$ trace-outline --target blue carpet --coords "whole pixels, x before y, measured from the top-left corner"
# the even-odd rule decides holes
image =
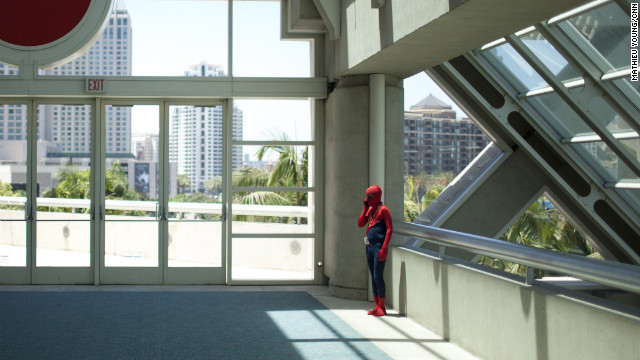
[[[390,359],[387,355],[359,334],[306,292],[248,292],[242,291],[224,292],[28,292],[0,292],[0,359],[251,359]]]

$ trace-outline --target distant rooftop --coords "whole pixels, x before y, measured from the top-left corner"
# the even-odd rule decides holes
[[[416,104],[411,107],[412,110],[420,108],[423,109],[452,109],[452,106],[439,99],[431,94],[428,95],[428,96]]]

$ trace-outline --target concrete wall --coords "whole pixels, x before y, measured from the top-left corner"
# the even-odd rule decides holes
[[[366,299],[368,290],[368,272],[363,241],[366,229],[357,227],[357,221],[363,209],[363,200],[366,189],[378,181],[370,180],[369,163],[370,135],[369,103],[370,97],[369,76],[354,76],[341,79],[327,100],[325,128],[325,229],[324,274],[329,280],[333,295],[344,298]],[[385,204],[390,208],[393,220],[403,220],[403,159],[404,149],[403,90],[397,77],[385,76],[384,109],[384,160],[384,183],[382,187]]]
[[[421,252],[395,247],[390,249],[386,273],[387,283],[387,303],[394,308],[453,343],[457,344],[481,358],[494,360],[613,359],[637,359],[640,352],[640,311],[622,307],[591,297],[567,291],[557,292],[547,285],[527,286],[515,277],[487,273],[479,270],[477,265],[466,263],[458,263],[450,259],[441,260],[426,251]]]
[[[325,226],[324,273],[329,279],[334,296],[362,299],[366,298],[367,280],[367,269],[363,241],[364,232],[356,224],[363,207],[364,192],[368,186],[369,132],[369,97],[368,76],[343,79],[328,97],[326,107],[325,132],[325,213],[324,218]]]
[[[386,0],[385,5],[379,8],[371,8],[371,0],[342,0],[340,11],[340,34],[328,54],[333,54],[327,63],[330,67],[329,73],[338,78],[349,75],[370,74],[380,73],[405,78],[441,63],[480,46],[587,2],[589,0],[540,0],[536,1],[524,0]]]

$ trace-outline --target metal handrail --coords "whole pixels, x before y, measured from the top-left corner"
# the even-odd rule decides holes
[[[239,204],[232,204],[233,215],[275,216],[276,217],[309,217],[309,207],[305,206],[263,205]],[[169,212],[183,212],[217,214],[222,214],[222,205],[217,203],[168,202]],[[109,210],[157,211],[157,201],[111,200],[107,199],[105,202],[105,208]],[[90,207],[90,199],[43,198],[39,196],[36,200],[37,206],[76,208],[81,208],[86,209]],[[18,197],[0,196],[0,205],[25,206],[26,202],[26,197]]]
[[[556,272],[573,276],[577,278],[640,294],[640,266],[588,258],[570,254],[516,244],[505,241],[428,226],[413,223],[397,222],[394,226],[394,233],[419,239],[447,247],[453,247],[461,249],[477,254],[491,256],[535,268]]]

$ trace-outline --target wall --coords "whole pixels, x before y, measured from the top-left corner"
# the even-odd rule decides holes
[[[557,292],[548,285],[527,286],[515,277],[484,273],[475,264],[455,262],[449,259],[441,260],[426,251],[420,252],[394,246],[390,251],[387,275],[387,303],[394,308],[453,343],[457,344],[481,358],[496,360],[603,359],[637,359],[640,352],[638,337],[640,333],[640,311],[613,305],[601,300],[567,291]]]

